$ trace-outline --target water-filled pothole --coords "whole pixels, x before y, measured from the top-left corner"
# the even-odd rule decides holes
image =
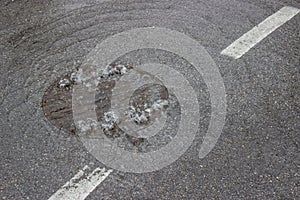
[[[43,97],[42,106],[46,118],[55,126],[70,134],[76,134],[76,127],[73,120],[72,107],[72,92],[74,84],[77,84],[78,79],[75,81],[74,73],[70,73],[56,80],[46,91]],[[168,90],[159,80],[155,80],[153,84],[146,84],[140,87],[133,92],[128,103],[128,107],[127,114],[137,126],[146,126],[152,124],[155,120],[159,120],[160,112],[169,108],[169,101],[176,102],[176,97],[170,99]],[[95,100],[97,120],[101,123],[105,121],[111,109],[111,105],[112,91],[116,85],[116,83],[123,74],[121,67],[115,71],[112,67],[98,83],[96,90]],[[121,141],[127,140],[131,145],[130,146],[138,147],[144,144],[150,143],[147,138],[137,137],[134,133],[126,134],[117,126],[113,126],[104,131],[107,137]],[[136,72],[133,73],[142,73],[139,71],[135,71],[133,67],[127,68]],[[147,119],[141,120],[145,114],[146,118]],[[122,145],[120,146],[128,147],[128,145]],[[116,76],[113,75],[116,71]]]

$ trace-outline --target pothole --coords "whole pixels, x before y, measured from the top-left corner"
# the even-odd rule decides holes
[[[119,116],[111,109],[111,105],[112,91],[120,77],[134,69],[133,67],[122,65],[113,64],[106,67],[99,75],[98,84],[96,90],[95,100],[97,120],[100,123],[104,133],[108,138],[119,141],[120,145],[128,149],[133,150],[142,146],[149,146],[151,142],[148,138],[139,137],[133,133],[126,133],[118,127]],[[42,105],[46,118],[55,126],[70,134],[76,134],[76,127],[73,120],[72,105],[72,90],[74,85],[85,81],[80,75],[80,71],[68,74],[58,79],[48,88],[43,97]],[[134,91],[130,98],[127,111],[123,114],[128,116],[130,120],[138,126],[147,126],[152,124],[155,120],[159,120],[162,112],[169,108],[170,104],[169,93],[166,87],[161,84],[146,84]],[[92,129],[96,127],[87,127],[85,122],[81,122],[84,130]],[[173,104],[177,100],[173,98]],[[154,138],[155,142],[158,138]],[[126,140],[130,145],[126,144]]]
[[[69,80],[71,74],[69,74],[57,80],[52,84],[50,86],[46,91],[44,94],[42,101],[42,108],[46,118],[54,125],[59,128],[64,130],[66,132],[71,134],[75,134],[76,130],[76,128],[73,120],[72,111],[72,92],[73,84],[65,85],[63,88],[60,81],[65,79]]]

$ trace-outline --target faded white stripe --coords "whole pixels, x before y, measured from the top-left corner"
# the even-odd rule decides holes
[[[93,172],[89,173],[91,169],[87,166],[86,166],[81,170],[69,181],[64,185],[54,194],[48,199],[51,200],[84,200],[101,182],[105,180],[108,175],[113,171],[111,170],[107,170],[104,168],[96,168]]]
[[[292,18],[299,13],[300,10],[298,8],[290,7],[284,7],[269,17],[249,31],[242,36],[221,52],[221,54],[229,56],[235,58],[233,59],[237,59],[239,58],[247,52],[258,43],[262,40],[279,27],[288,21]]]

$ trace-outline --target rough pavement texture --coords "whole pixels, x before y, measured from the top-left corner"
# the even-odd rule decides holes
[[[299,152],[300,75],[299,68],[300,53],[299,28],[300,14],[274,32],[239,60],[234,60],[220,55],[221,51],[243,34],[282,7],[287,5],[300,8],[300,2],[293,0],[214,0],[210,1],[198,0],[181,1],[177,0],[142,0],[82,1],[78,0],[46,1],[31,0],[25,1],[12,1],[2,0],[0,4],[0,49],[1,53],[0,86],[0,197],[8,199],[47,199],[62,185],[87,164],[91,166],[104,166],[88,153],[75,134],[69,134],[52,125],[45,117],[42,108],[42,98],[48,87],[56,80],[78,67],[86,55],[98,43],[109,36],[131,28],[154,26],[165,27],[182,32],[199,41],[209,52],[219,67],[225,83],[228,103],[228,114],[223,132],[217,144],[211,153],[201,161],[198,157],[198,151],[201,140],[209,122],[209,95],[202,78],[196,74],[191,66],[178,56],[154,50],[143,50],[131,53],[121,58],[133,63],[141,63],[155,60],[175,66],[190,82],[194,88],[198,88],[198,97],[202,111],[199,134],[191,148],[177,161],[168,167],[156,172],[138,175],[114,171],[87,199],[250,199],[299,199],[299,169],[300,165]]]

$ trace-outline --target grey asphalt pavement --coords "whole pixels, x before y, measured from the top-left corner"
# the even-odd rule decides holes
[[[26,199],[42,200],[47,199],[86,165],[93,167],[106,167],[89,153],[76,134],[71,134],[49,122],[44,115],[42,108],[42,98],[48,87],[59,78],[79,67],[88,53],[100,42],[106,38],[120,32],[140,27],[164,27],[181,32],[198,41],[209,53],[216,63],[224,80],[227,98],[227,111],[226,122],[221,135],[214,149],[204,159],[199,159],[198,152],[209,123],[210,109],[209,93],[201,75],[183,58],[165,51],[150,49],[144,49],[131,52],[118,60],[133,64],[139,64],[155,60],[174,67],[188,79],[197,92],[201,114],[199,118],[199,131],[192,145],[184,155],[171,165],[155,172],[138,174],[113,171],[86,199],[244,199],[300,199],[300,160],[299,156],[300,110],[300,14],[297,15],[258,44],[238,60],[221,55],[220,52],[245,33],[284,6],[300,7],[300,1],[296,0],[140,0],[60,0],[47,1],[29,0],[1,0],[0,5],[0,50],[1,54],[0,81],[0,198],[17,200]]]

